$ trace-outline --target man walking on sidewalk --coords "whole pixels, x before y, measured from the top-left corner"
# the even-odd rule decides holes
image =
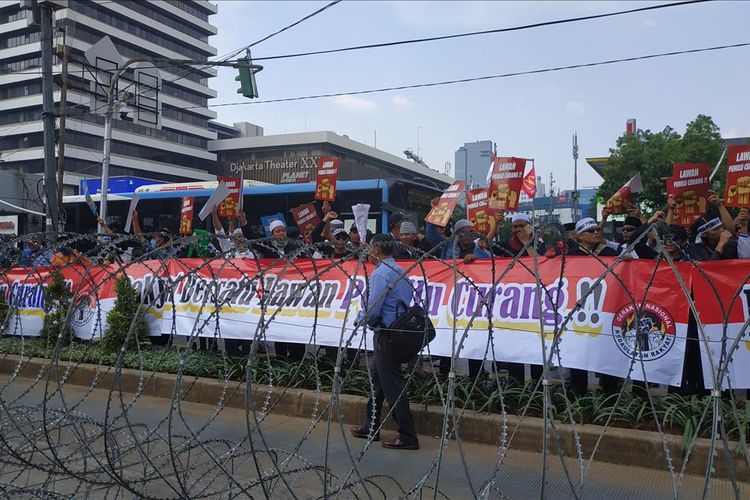
[[[389,235],[378,234],[373,237],[369,257],[377,266],[369,280],[366,309],[358,316],[356,324],[364,324],[373,329],[374,359],[372,372],[373,392],[368,402],[366,414],[362,425],[351,429],[352,435],[358,438],[368,438],[370,428],[376,433],[372,440],[379,440],[379,430],[383,402],[386,398],[398,427],[398,436],[383,441],[382,445],[387,448],[416,450],[419,446],[406,391],[406,382],[401,372],[401,364],[397,362],[392,350],[391,335],[387,330],[395,322],[399,315],[404,313],[411,303],[413,291],[404,271],[393,259],[394,239]]]

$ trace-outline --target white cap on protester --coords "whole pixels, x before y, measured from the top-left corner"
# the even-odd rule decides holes
[[[271,233],[277,228],[282,227],[286,228],[286,227],[285,223],[279,220],[273,220],[269,225],[269,230]]]
[[[453,227],[453,233],[457,232],[462,229],[467,227],[472,228],[473,226],[471,222],[466,219],[461,219],[457,221],[456,222]]]
[[[512,224],[520,221],[529,224],[531,224],[531,220],[530,218],[527,214],[518,212],[512,215],[511,220]]]
[[[401,223],[400,232],[402,234],[417,234],[417,230],[415,225],[412,222],[408,221],[404,221]]]
[[[580,220],[576,223],[575,230],[577,234],[581,234],[591,229],[598,228],[599,226],[597,222],[591,217],[587,217]]]
[[[329,223],[332,230],[341,229],[343,229],[344,225],[343,221],[339,219],[334,219],[329,222]]]

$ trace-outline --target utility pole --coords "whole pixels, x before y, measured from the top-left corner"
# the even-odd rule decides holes
[[[578,154],[577,133],[574,133],[573,138],[573,145],[572,149],[574,162],[574,189],[572,194],[573,202],[573,222],[576,222],[578,219],[578,207],[579,197],[577,179],[577,166]]]
[[[58,57],[62,57],[62,70],[61,95],[59,111],[59,125],[58,146],[57,169],[58,202],[58,206],[62,208],[62,203],[64,179],[64,165],[65,143],[66,121],[66,106],[68,79],[68,50],[66,44],[66,33],[65,28],[62,28],[63,36],[63,42],[61,47],[58,47]],[[63,223],[60,219],[59,226],[59,231],[63,231]]]
[[[44,178],[46,205],[46,231],[51,232],[59,227],[60,217],[58,201],[58,188],[56,176],[55,147],[55,111],[54,107],[52,66],[53,60],[53,32],[52,27],[54,6],[47,2],[40,2],[41,53],[42,73],[43,114],[44,137]]]

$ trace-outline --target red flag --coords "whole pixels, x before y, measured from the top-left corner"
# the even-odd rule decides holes
[[[635,204],[633,200],[633,194],[642,192],[643,190],[642,182],[640,172],[635,175],[606,202],[605,207],[612,215],[628,214],[631,209],[635,208]]]
[[[531,169],[528,173],[523,179],[521,189],[528,197],[533,199],[535,197],[537,188],[536,183],[535,166],[532,165]]]

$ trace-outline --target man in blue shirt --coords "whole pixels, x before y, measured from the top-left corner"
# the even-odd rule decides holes
[[[405,312],[411,303],[413,295],[413,290],[403,270],[393,259],[394,240],[390,235],[378,234],[373,237],[369,258],[378,265],[369,278],[366,308],[357,316],[356,325],[365,324],[374,331],[373,394],[368,402],[366,414],[362,425],[351,429],[352,435],[358,438],[368,438],[370,428],[376,431],[373,440],[379,440],[380,419],[383,401],[387,399],[398,428],[398,436],[383,441],[382,445],[387,448],[398,449],[418,449],[419,445],[406,393],[406,382],[401,372],[401,364],[396,361],[392,350],[391,333],[383,330],[391,326],[401,314]]]

